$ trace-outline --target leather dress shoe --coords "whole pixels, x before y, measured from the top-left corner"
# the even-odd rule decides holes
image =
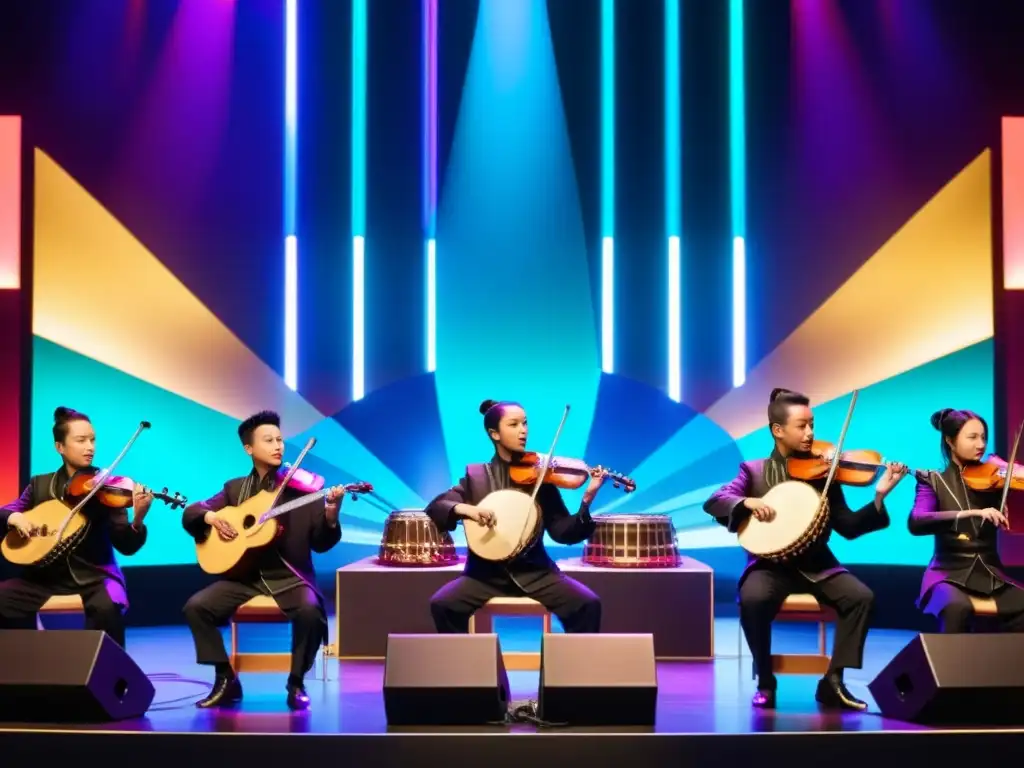
[[[853,696],[846,687],[840,676],[833,673],[821,679],[818,684],[815,697],[816,701],[828,708],[837,709],[844,709],[856,711],[865,711],[869,707],[866,703]]]
[[[238,703],[242,700],[243,693],[241,685],[236,677],[217,677],[212,689],[208,696],[195,704],[199,708],[229,707]]]

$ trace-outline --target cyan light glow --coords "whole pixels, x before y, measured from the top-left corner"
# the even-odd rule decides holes
[[[668,393],[670,398],[677,402],[681,400],[682,381],[681,350],[681,208],[682,183],[681,175],[681,91],[680,26],[680,0],[665,0],[665,177],[666,225],[668,237],[668,257],[667,272],[668,296],[667,339]]]
[[[436,371],[436,234],[437,188],[437,30],[438,0],[423,0],[423,121],[423,181],[424,231],[427,239],[425,251],[426,261],[426,368],[428,372]]]
[[[298,264],[297,239],[295,235],[290,235],[285,238],[285,366],[284,377],[286,385],[294,391],[297,387],[297,363],[298,309],[297,305],[298,285]]]
[[[351,176],[351,224],[353,236],[353,279],[352,400],[361,400],[365,393],[365,330],[364,326],[365,310],[364,276],[366,204],[366,142],[367,76],[367,0],[353,0],[352,33]]]
[[[523,403],[529,413],[530,445],[546,451],[567,403],[573,407],[558,446],[559,454],[582,457],[587,444],[600,382],[600,348],[594,321],[596,309],[590,283],[579,277],[588,273],[588,249],[550,31],[545,0],[482,0],[438,209],[436,282],[437,292],[437,366],[435,382],[445,449],[453,476],[461,476],[467,463],[489,460],[493,450],[484,431],[478,406],[483,399],[514,399]]]
[[[668,292],[668,396],[676,402],[681,402],[682,371],[681,366],[681,268],[680,237],[670,235],[668,245],[668,266],[667,270]]]
[[[744,385],[747,370],[746,293],[746,247],[745,243],[746,209],[745,104],[744,0],[730,0],[729,11],[729,71],[730,175],[733,240],[732,249],[733,363],[733,387]]]
[[[601,216],[602,235],[601,264],[602,285],[601,296],[601,368],[606,374],[614,371],[614,277],[615,179],[615,9],[614,0],[602,0],[601,11]]]
[[[365,275],[364,250],[364,238],[360,236],[354,236],[352,250],[353,258],[353,282],[356,287],[353,292],[353,348],[352,395],[354,402],[362,399],[365,394],[365,372],[364,368],[365,354],[365,335],[364,322],[365,312],[363,284]]]
[[[297,197],[297,90],[298,0],[287,0],[285,8],[285,91],[284,114],[284,187],[283,194],[285,235],[284,360],[284,378],[286,385],[293,390],[297,390],[298,344],[298,278],[296,217]]]
[[[427,340],[427,372],[436,372],[436,365],[437,351],[436,346],[437,324],[436,289],[436,240],[432,238],[427,241],[426,254],[426,280]]]

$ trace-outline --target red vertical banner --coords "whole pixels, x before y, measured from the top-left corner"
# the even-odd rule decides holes
[[[996,286],[997,306],[997,353],[999,357],[997,392],[1003,399],[1004,422],[1002,426],[1008,451],[1024,418],[1024,117],[1004,117],[1001,122],[1000,141],[997,155],[1000,159],[996,173],[995,220],[998,224],[995,234],[997,266],[993,273],[1002,275],[1001,283]],[[1024,565],[1024,493],[1014,493],[1010,498],[1010,518],[1012,534],[1000,537],[1000,552],[1007,565]],[[1018,463],[1024,462],[1024,455],[1018,455]]]
[[[15,116],[0,116],[0,373],[0,481],[0,505],[17,496],[20,491],[21,471],[20,465],[22,409],[27,401],[23,386],[23,353],[27,344],[21,279],[22,249],[22,177],[22,143],[23,139],[22,118]]]

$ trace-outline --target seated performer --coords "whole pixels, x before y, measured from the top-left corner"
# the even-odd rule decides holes
[[[973,618],[972,595],[994,598],[1003,627],[1014,632],[1024,631],[1024,589],[1005,574],[998,552],[998,529],[1008,524],[1001,507],[1002,490],[979,492],[968,487],[961,474],[964,468],[982,461],[987,445],[987,424],[981,416],[966,410],[944,409],[932,415],[931,423],[941,434],[941,446],[946,462],[944,471],[919,473],[914,505],[907,526],[913,535],[935,535],[934,556],[924,574],[918,604],[919,609],[938,618],[941,633],[958,633],[967,631]]]
[[[874,599],[871,590],[841,566],[827,544],[833,529],[848,540],[888,527],[890,521],[883,500],[908,471],[901,465],[890,465],[876,486],[874,501],[855,512],[848,507],[841,486],[833,482],[828,491],[829,519],[823,532],[807,551],[785,565],[749,554],[747,566],[739,579],[738,592],[741,625],[760,677],[752,705],[761,708],[774,708],[777,685],[771,662],[771,630],[774,619],[788,595],[806,592],[836,611],[838,618],[829,672],[818,683],[815,700],[829,707],[865,710],[867,705],[853,696],[844,685],[843,669],[860,667]],[[703,509],[734,533],[750,514],[765,522],[786,511],[772,509],[761,499],[771,487],[788,480],[787,457],[805,455],[811,450],[814,438],[814,420],[807,396],[786,389],[773,390],[768,408],[768,418],[775,447],[768,459],[741,463],[738,476],[712,495]],[[824,480],[808,483],[820,491],[824,485]]]
[[[35,628],[38,611],[53,595],[81,595],[84,607],[86,628],[103,631],[121,646],[125,645],[124,613],[128,606],[125,579],[116,561],[114,550],[128,556],[138,552],[147,540],[147,531],[144,521],[153,500],[151,491],[138,484],[133,489],[133,513],[130,523],[126,510],[106,508],[93,497],[81,511],[90,523],[88,533],[70,555],[44,567],[25,569],[23,576],[0,583],[0,629]],[[52,431],[56,450],[63,460],[57,471],[32,477],[19,499],[0,509],[0,530],[11,528],[27,538],[33,531],[33,525],[24,513],[50,499],[63,499],[70,480],[77,472],[92,468],[96,440],[93,426],[85,414],[61,406],[55,410]]]
[[[463,575],[441,588],[431,599],[431,611],[438,633],[467,633],[470,616],[492,598],[502,596],[527,596],[537,601],[559,618],[566,632],[595,633],[600,631],[601,605],[597,596],[585,586],[561,573],[545,549],[541,535],[527,549],[509,563],[491,562],[469,552]],[[442,531],[453,531],[460,518],[479,525],[493,525],[494,512],[475,506],[492,491],[520,487],[525,493],[532,494],[533,486],[515,486],[510,477],[509,464],[525,451],[528,430],[526,413],[518,403],[487,400],[479,407],[484,416],[484,427],[494,446],[495,454],[489,463],[468,465],[464,478],[456,485],[430,502],[425,511]],[[603,482],[602,475],[590,479],[577,514],[570,515],[558,488],[549,484],[542,484],[535,499],[543,514],[543,527],[558,543],[570,545],[585,541],[596,528],[588,510]]]
[[[307,709],[310,702],[304,687],[304,676],[313,666],[318,652],[327,636],[327,620],[322,594],[317,590],[311,552],[326,553],[340,541],[339,510],[344,490],[331,488],[325,500],[316,500],[289,512],[281,521],[284,532],[241,571],[214,583],[189,598],[184,608],[186,620],[192,632],[199,664],[215,666],[215,681],[210,694],[196,705],[201,708],[229,706],[242,700],[242,688],[232,668],[218,627],[226,623],[239,607],[258,595],[271,595],[292,623],[292,666],[287,682],[287,703],[290,709]],[[243,446],[252,459],[253,469],[248,475],[227,481],[221,491],[208,500],[189,505],[183,513],[183,527],[200,542],[213,533],[229,540],[238,535],[234,528],[215,513],[228,506],[236,506],[263,490],[275,490],[285,448],[278,414],[265,410],[244,420],[237,430]],[[303,494],[288,486],[281,494],[282,504]]]

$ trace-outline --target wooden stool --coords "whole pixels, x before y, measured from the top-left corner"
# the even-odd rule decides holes
[[[814,622],[818,624],[818,652],[814,654],[772,654],[773,673],[778,674],[787,674],[824,675],[827,671],[830,661],[830,656],[827,651],[826,632],[826,625],[836,619],[834,611],[826,606],[822,606],[811,594],[793,594],[786,598],[775,620],[794,622]],[[754,665],[753,676],[757,675],[756,665]]]
[[[543,622],[543,634],[552,633],[551,615],[539,602],[527,597],[497,597],[490,600],[470,617],[469,632],[484,634],[493,632],[493,616],[540,616]],[[504,662],[507,670],[525,670],[536,671],[540,669],[540,652],[503,652]]]
[[[994,598],[970,595],[969,598],[976,617],[998,617],[998,610]]]
[[[288,619],[272,597],[261,595],[251,599],[237,609],[230,622],[231,639],[229,656],[232,667],[236,673],[249,672],[291,672],[291,653],[243,653],[239,651],[238,634],[238,624],[249,624],[288,623]],[[326,652],[321,660],[321,680],[327,680]]]
[[[36,617],[36,625],[38,630],[45,630],[42,620],[42,614],[53,615],[63,615],[84,614],[84,605],[80,595],[56,595],[49,598],[46,602],[40,609]]]

